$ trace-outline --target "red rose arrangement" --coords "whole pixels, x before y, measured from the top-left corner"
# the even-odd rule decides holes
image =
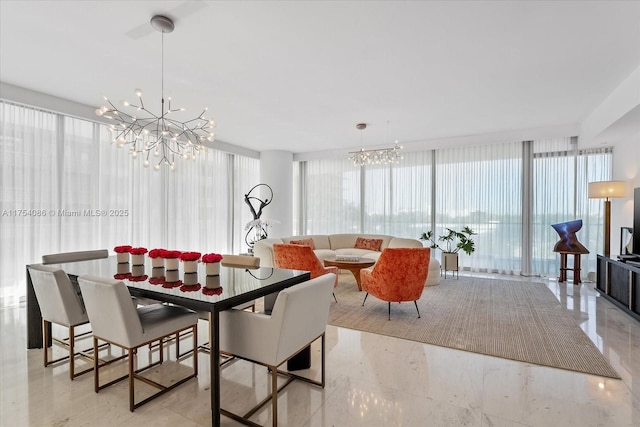
[[[221,287],[211,288],[203,287],[202,289],[202,293],[205,295],[211,296],[216,295],[221,295],[223,291],[223,288]]]
[[[204,263],[212,263],[219,262],[223,259],[222,255],[214,253],[209,253],[211,254],[206,254],[202,256],[202,260],[200,260]]]
[[[162,258],[169,259],[179,258],[181,254],[181,251],[173,250],[161,250],[161,254],[160,255]]]
[[[181,280],[179,280],[175,282],[166,282],[166,281],[162,283],[162,287],[165,288],[174,288],[182,286],[182,284],[183,284]]]
[[[160,248],[158,248],[150,250],[148,254],[149,258],[155,259],[156,258],[163,257],[162,254],[165,250]]]
[[[119,253],[129,253],[132,248],[132,246],[128,245],[121,245],[123,246],[118,246],[114,247],[114,252]]]
[[[163,276],[159,277],[153,277],[149,278],[149,283],[153,285],[161,285],[165,283],[165,277]]]
[[[199,260],[201,256],[201,252],[182,252],[179,257],[181,261],[195,261]]]
[[[128,252],[132,255],[143,255],[147,253],[148,252],[147,248],[142,247],[139,247],[135,248],[130,248],[130,250]]]
[[[147,280],[148,279],[148,275],[142,275],[140,276],[130,276],[128,279],[129,281],[134,282],[142,282]]]
[[[193,285],[188,285],[184,284],[181,286],[180,287],[180,291],[183,292],[194,292],[200,290],[201,286],[201,284],[197,283]]]
[[[112,277],[117,280],[123,280],[128,279],[131,277],[131,273],[125,273],[121,274],[116,274]]]

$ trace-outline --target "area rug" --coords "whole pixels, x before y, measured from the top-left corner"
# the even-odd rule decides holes
[[[566,310],[543,283],[500,280],[467,277],[443,280],[439,286],[426,287],[418,304],[422,318],[418,318],[414,303],[391,303],[391,321],[387,315],[387,303],[370,295],[363,308],[362,303],[365,293],[357,291],[353,278],[346,274],[340,274],[340,284],[334,291],[339,302],[331,305],[329,324],[384,335],[535,364],[576,371],[615,379],[620,377],[578,325],[570,312]]]

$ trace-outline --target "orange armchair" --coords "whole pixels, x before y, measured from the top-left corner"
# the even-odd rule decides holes
[[[428,273],[430,258],[430,248],[385,248],[372,270],[360,270],[362,289],[367,292],[362,305],[366,302],[369,293],[384,301],[388,301],[388,312],[390,321],[390,306],[391,302],[413,301],[420,317],[417,301],[421,296]]]
[[[290,244],[274,244],[273,247],[275,267],[280,268],[292,269],[306,271],[310,271],[311,275],[311,279],[321,276],[328,273],[334,273],[336,276],[334,284],[334,289],[338,284],[338,277],[339,269],[336,267],[324,267],[315,254],[310,246]],[[337,301],[334,294],[334,299]]]

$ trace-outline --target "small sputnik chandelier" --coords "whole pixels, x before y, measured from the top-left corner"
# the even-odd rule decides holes
[[[401,152],[402,146],[398,145],[398,141],[395,141],[394,146],[389,148],[365,150],[362,146],[362,131],[367,127],[366,123],[360,123],[355,126],[361,131],[361,150],[352,152],[349,152],[349,160],[353,161],[354,166],[359,166],[383,164],[398,164],[402,158]]]
[[[114,121],[110,126],[114,141],[119,148],[127,146],[133,159],[144,158],[143,166],[146,168],[152,165],[157,172],[163,165],[175,170],[175,158],[181,158],[186,160],[195,159],[200,152],[206,151],[205,141],[213,142],[215,138],[213,131],[215,124],[213,120],[205,118],[206,108],[197,117],[184,121],[172,117],[173,113],[187,110],[183,108],[172,108],[170,96],[165,106],[164,89],[164,34],[173,31],[174,27],[172,20],[164,16],[158,15],[152,17],[150,22],[154,29],[162,33],[162,56],[161,79],[162,85],[160,114],[156,114],[146,108],[142,98],[142,92],[139,88],[134,91],[138,99],[137,103],[123,102],[124,106],[130,109],[130,114],[119,109],[106,97],[107,106],[102,106],[95,111],[98,116],[109,118]]]

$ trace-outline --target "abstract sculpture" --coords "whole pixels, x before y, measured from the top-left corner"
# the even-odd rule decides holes
[[[581,254],[588,254],[589,252],[578,240],[576,234],[582,227],[582,220],[571,221],[552,225],[560,237],[560,239],[554,246],[554,252],[560,253],[560,274],[558,280],[560,282],[565,282],[567,279],[566,273],[569,269],[573,271],[573,285],[579,285],[581,281],[580,276],[580,258]],[[574,261],[572,269],[567,267],[567,254],[574,254]]]
[[[254,219],[247,224],[245,228],[248,230],[245,236],[245,242],[248,246],[251,253],[252,253],[255,242],[268,238],[267,227],[273,223],[273,221],[265,220],[264,221],[260,219],[264,208],[272,202],[273,198],[273,190],[268,184],[258,184],[253,187],[250,190],[244,197],[245,202],[249,207]],[[252,195],[253,192],[260,187],[265,187],[268,191],[269,197],[264,198],[264,200]],[[253,205],[257,202],[257,208]]]
[[[578,241],[576,234],[582,227],[582,220],[575,220],[567,222],[551,225],[558,234],[561,240],[556,243],[553,250],[555,252],[562,252],[584,254],[588,254],[589,250]]]

